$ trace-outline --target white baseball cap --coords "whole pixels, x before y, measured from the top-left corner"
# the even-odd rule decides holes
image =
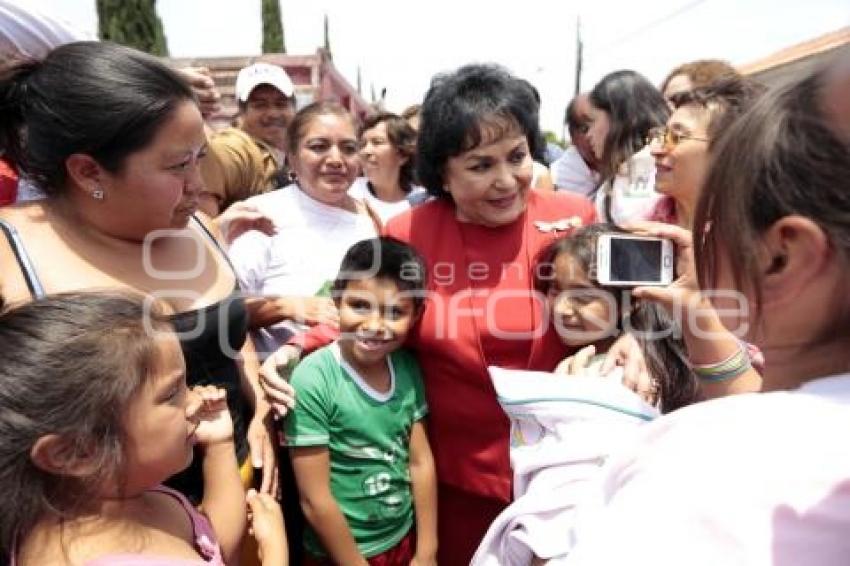
[[[294,93],[294,86],[290,78],[281,66],[260,62],[241,69],[238,74],[235,85],[235,92],[237,99],[241,102],[246,102],[252,91],[260,84],[268,84],[276,88],[287,97],[291,97]]]

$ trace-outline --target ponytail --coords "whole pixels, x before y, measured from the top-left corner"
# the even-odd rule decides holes
[[[116,44],[92,41],[65,44],[51,51],[43,61],[14,63],[0,70],[0,146],[49,197],[67,190],[66,159],[77,152],[89,155],[110,173],[118,173],[127,156],[146,147],[180,103],[195,101],[191,88],[182,77],[153,56]]]

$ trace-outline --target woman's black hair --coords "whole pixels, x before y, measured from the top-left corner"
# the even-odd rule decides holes
[[[630,332],[641,346],[649,372],[655,387],[655,394],[660,410],[666,413],[695,402],[699,399],[698,381],[686,361],[688,356],[676,322],[658,304],[647,302],[631,303],[631,294],[622,287],[603,286],[594,280],[597,271],[596,250],[599,236],[606,233],[626,233],[622,229],[608,222],[583,227],[572,234],[553,241],[538,255],[535,273],[535,287],[540,293],[549,294],[554,278],[554,263],[561,254],[568,254],[598,288],[611,293],[619,309],[618,329]]]
[[[360,241],[351,246],[342,260],[339,272],[332,286],[332,293],[335,298],[340,297],[348,285],[350,281],[367,278],[386,279],[393,281],[399,290],[410,295],[417,310],[421,309],[424,303],[427,283],[427,272],[424,261],[419,253],[411,246],[392,237],[384,236]]]
[[[128,155],[145,147],[153,138],[162,124],[171,117],[176,107],[184,101],[195,101],[191,88],[179,75],[154,57],[130,48],[106,42],[75,42],[56,48],[42,61],[11,62],[0,69],[0,148],[48,195],[61,194],[66,188],[67,175],[65,163],[69,156],[76,153],[88,154],[109,172],[118,173]]]
[[[448,159],[477,146],[482,142],[484,131],[494,131],[497,136],[516,129],[527,137],[530,153],[536,158],[543,155],[545,145],[539,126],[539,106],[528,83],[515,77],[500,66],[475,64],[462,67],[456,72],[435,76],[422,104],[418,142],[417,171],[419,180],[433,196],[451,198],[445,187],[445,169]]]
[[[609,118],[610,128],[604,143],[603,154],[599,160],[600,177],[603,183],[613,178],[622,164],[646,145],[646,139],[651,128],[665,125],[670,113],[669,108],[660,91],[643,76],[633,70],[620,70],[608,74],[595,85],[589,95],[590,101],[594,107],[606,112]]]
[[[695,88],[691,90],[675,93],[670,97],[670,101],[674,108],[678,109],[685,106],[693,105],[704,108],[710,114],[707,129],[710,150],[719,135],[730,127],[732,123],[754,104],[766,89],[761,84],[742,76],[735,74],[722,77],[704,86]]]

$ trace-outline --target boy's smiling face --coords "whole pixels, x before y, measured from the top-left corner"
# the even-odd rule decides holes
[[[400,290],[395,281],[385,278],[366,278],[350,280],[338,299],[339,323],[341,334],[339,345],[343,358],[358,369],[366,369],[377,364],[384,364],[386,356],[402,346],[417,317],[417,309],[411,294]]]

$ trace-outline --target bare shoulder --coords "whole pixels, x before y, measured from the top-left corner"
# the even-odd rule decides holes
[[[25,251],[33,245],[41,245],[46,238],[50,238],[51,234],[43,205],[37,201],[24,204],[5,207],[0,208],[0,221],[4,222],[18,238]],[[12,247],[10,240],[11,235],[0,230],[0,295],[6,308],[31,300],[32,296],[27,287],[18,258]]]
[[[25,229],[28,224],[46,221],[46,212],[44,204],[41,200],[37,200],[3,207],[0,207],[0,220],[3,220],[19,229]]]
[[[217,221],[202,211],[198,210],[195,214],[195,218],[211,233],[218,243],[222,244],[224,241],[223,235]]]
[[[120,519],[113,514],[113,519],[108,520],[101,518],[86,521],[66,520],[60,525],[58,521],[43,521],[34,528],[19,547],[17,555],[18,566],[65,566],[69,564],[82,564],[108,556],[146,555],[157,556],[166,556],[189,561],[198,560],[199,556],[195,550],[192,520],[177,498],[169,494],[157,491],[149,491],[137,500],[124,506]]]

